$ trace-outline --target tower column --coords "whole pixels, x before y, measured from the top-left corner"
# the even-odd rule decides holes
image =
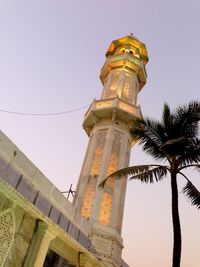
[[[137,95],[146,82],[146,74],[145,65],[148,61],[147,51],[145,45],[132,35],[130,35],[112,42],[106,54],[107,59],[101,71],[100,78],[104,87],[101,100],[94,100],[84,117],[83,127],[88,135],[90,139],[88,147],[83,164],[74,201],[75,208],[86,220],[90,220],[92,227],[90,235],[91,244],[90,249],[97,257],[102,259],[108,266],[117,267],[121,267],[121,254],[123,245],[121,234],[127,178],[125,177],[118,181],[113,178],[108,179],[103,190],[98,187],[99,183],[109,175],[117,170],[128,166],[130,158],[130,151],[133,141],[129,132],[134,122],[135,117],[142,117],[140,108],[137,104]]]

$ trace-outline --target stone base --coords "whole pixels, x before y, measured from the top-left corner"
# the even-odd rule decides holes
[[[90,242],[89,249],[96,257],[100,259],[108,265],[106,266],[115,267],[121,267],[122,265],[122,261],[121,257],[123,245],[112,235],[110,235],[107,233],[98,229],[93,229],[90,234],[89,239],[90,237]]]

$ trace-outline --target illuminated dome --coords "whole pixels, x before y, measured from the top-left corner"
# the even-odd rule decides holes
[[[114,54],[120,54],[124,49],[125,53],[127,49],[128,49],[134,53],[134,51],[138,51],[141,59],[143,60],[143,61],[145,65],[148,61],[148,57],[147,50],[145,44],[141,42],[132,34],[129,35],[113,41],[112,42],[109,47],[107,51],[106,56],[107,57]]]

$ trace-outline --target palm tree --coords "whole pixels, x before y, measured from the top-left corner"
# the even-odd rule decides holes
[[[152,183],[162,180],[169,172],[171,181],[172,211],[173,235],[173,252],[172,267],[180,267],[181,253],[181,230],[178,205],[178,195],[177,176],[180,175],[188,182],[182,191],[191,199],[193,205],[195,205],[200,209],[200,193],[188,178],[183,172],[186,168],[195,168],[200,171],[200,141],[198,138],[198,124],[200,120],[200,102],[194,101],[186,105],[176,107],[178,108],[172,113],[168,104],[164,104],[161,121],[159,121],[147,118],[135,118],[132,128],[130,132],[133,138],[142,146],[143,150],[157,160],[165,164],[154,164],[129,167],[117,171],[108,176],[99,186],[103,187],[108,179],[112,177],[116,179],[127,177],[127,175],[131,175],[130,179],[136,179],[146,183]]]

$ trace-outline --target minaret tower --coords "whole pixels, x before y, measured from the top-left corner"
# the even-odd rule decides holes
[[[92,229],[90,237],[91,243],[91,250],[109,266],[113,266],[117,267],[121,266],[121,252],[123,247],[121,234],[127,178],[116,181],[113,178],[108,180],[103,190],[98,188],[99,183],[108,175],[117,170],[128,166],[130,157],[130,153],[131,147],[134,142],[131,137],[129,131],[135,116],[141,117],[141,113],[140,108],[137,104],[137,96],[139,92],[145,84],[147,76],[146,74],[145,65],[148,61],[148,57],[146,48],[144,44],[131,34],[131,35],[116,40],[111,43],[106,54],[106,61],[101,71],[100,76],[103,86],[103,92],[100,100],[94,100],[86,113],[84,118],[83,127],[90,138],[88,147],[79,180],[74,201],[75,208],[85,219],[90,221],[92,225]]]

